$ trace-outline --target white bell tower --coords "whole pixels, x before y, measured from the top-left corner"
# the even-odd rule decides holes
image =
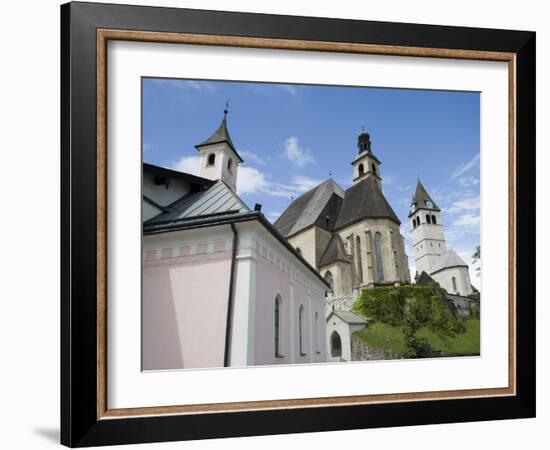
[[[244,161],[237,152],[233,144],[227,129],[227,118],[228,110],[226,106],[223,119],[217,130],[206,140],[202,143],[195,146],[201,155],[199,175],[204,178],[212,180],[222,180],[235,192],[238,172],[238,166]]]
[[[441,220],[441,211],[432,199],[420,181],[419,179],[412,202],[409,217],[412,229],[412,240],[414,252],[416,270],[419,275],[424,271],[429,275],[436,264],[439,260],[441,255],[447,251],[443,227]]]

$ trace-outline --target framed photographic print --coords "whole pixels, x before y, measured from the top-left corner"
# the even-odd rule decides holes
[[[69,447],[530,417],[535,415],[535,178],[535,33],[529,32],[69,2],[61,7],[62,37],[62,194],[61,441]]]

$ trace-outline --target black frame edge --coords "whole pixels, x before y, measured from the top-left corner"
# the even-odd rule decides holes
[[[535,384],[535,220],[535,33],[529,32],[287,16],[89,3],[69,3],[61,6],[61,368],[61,443],[70,447],[292,433],[534,417],[536,409]],[[110,28],[236,35],[255,37],[361,42],[390,45],[405,45],[513,52],[517,54],[517,156],[516,160],[517,186],[517,331],[517,396],[461,399],[433,401],[225,413],[126,418],[97,421],[96,416],[96,222],[96,178],[95,167],[96,123],[95,32],[97,28]],[[213,437],[209,431],[215,427],[218,433]]]

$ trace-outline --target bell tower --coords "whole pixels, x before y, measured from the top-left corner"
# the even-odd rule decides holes
[[[381,184],[380,167],[381,163],[376,156],[372,153],[370,135],[365,131],[363,127],[361,132],[358,137],[358,154],[352,162],[353,170],[353,182],[355,184],[371,176],[375,178],[378,185],[381,189]]]
[[[411,204],[410,211],[408,216],[411,222],[412,230],[411,234],[415,258],[415,262],[416,270],[419,275],[424,271],[429,275],[432,269],[442,254],[447,251],[443,227],[441,220],[441,211],[430,196],[422,184],[418,179],[416,190]]]
[[[236,150],[228,131],[227,125],[228,108],[226,104],[224,111],[224,116],[220,125],[216,131],[207,139],[202,143],[195,146],[198,152],[201,154],[199,176],[212,180],[222,180],[235,192],[239,165],[244,162]]]

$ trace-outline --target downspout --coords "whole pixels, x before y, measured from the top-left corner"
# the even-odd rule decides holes
[[[234,283],[234,276],[236,264],[238,237],[237,230],[234,223],[230,223],[230,226],[233,233],[233,241],[231,261],[228,299],[226,325],[225,347],[224,354],[224,367],[229,367],[229,356],[231,341],[232,327],[233,309],[234,291],[233,287]]]

